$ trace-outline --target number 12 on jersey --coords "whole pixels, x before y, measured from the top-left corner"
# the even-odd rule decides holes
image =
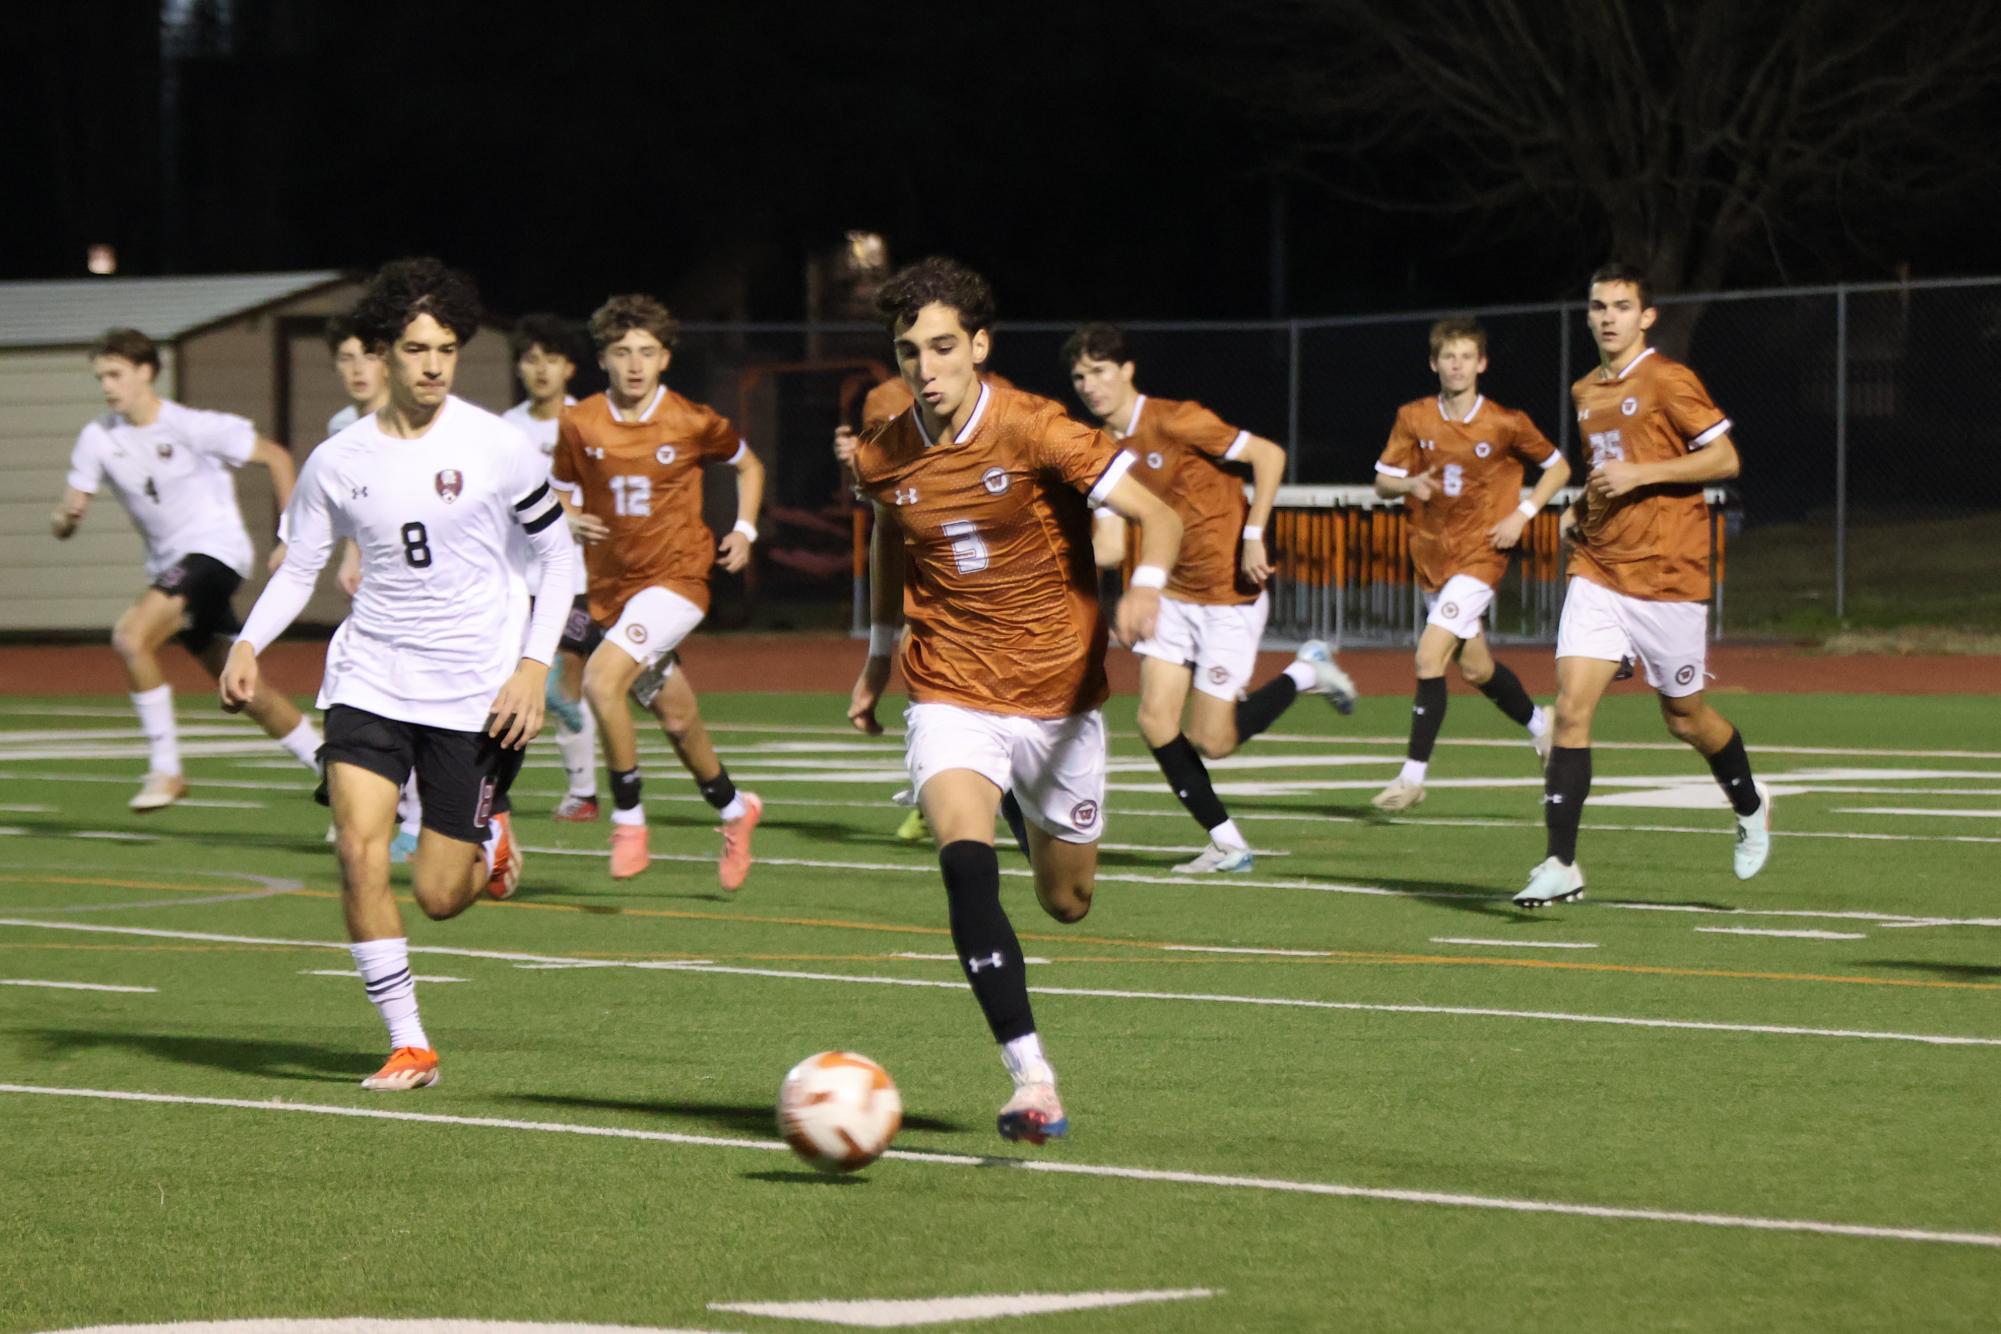
[[[618,475],[607,479],[613,496],[615,514],[622,517],[645,516],[650,515],[651,478],[643,475]]]

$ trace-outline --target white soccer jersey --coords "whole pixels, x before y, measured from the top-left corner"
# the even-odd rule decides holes
[[[537,419],[530,414],[530,403],[525,400],[502,413],[502,419],[516,426],[540,449],[544,459],[544,475],[547,476],[558,434],[557,418]],[[524,562],[523,568],[530,597],[539,595],[541,580],[541,567],[523,537],[517,544],[516,553]],[[573,596],[586,593],[588,577],[582,544],[573,541],[575,570]],[[565,394],[565,406],[573,406],[577,400]]]
[[[232,472],[250,459],[258,437],[250,420],[233,414],[193,409],[162,398],[158,416],[150,426],[136,426],[110,411],[84,426],[72,451],[67,485],[94,496],[107,478],[147,547],[147,577],[154,578],[191,553],[209,556],[248,577],[254,551],[239,508]]]
[[[306,462],[286,516],[291,542],[285,562],[259,599],[240,638],[260,654],[303,608],[339,538],[353,537],[362,554],[362,581],[349,613],[329,645],[319,707],[343,704],[402,721],[459,731],[482,731],[495,695],[523,657],[550,662],[569,609],[567,602],[546,600],[529,624],[526,593],[508,558],[513,533],[525,530],[539,559],[569,579],[570,545],[559,504],[547,485],[548,461],[516,429],[471,403],[451,396],[423,436],[407,440],[382,433],[373,414],[319,446]]]

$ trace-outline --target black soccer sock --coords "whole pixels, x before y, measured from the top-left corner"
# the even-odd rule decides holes
[[[1582,810],[1591,785],[1592,757],[1589,747],[1576,748],[1557,746],[1551,750],[1545,776],[1544,815],[1547,834],[1546,855],[1555,857],[1566,865],[1574,864]]]
[[[698,787],[704,799],[713,807],[720,810],[728,806],[736,797],[737,791],[725,767],[720,767],[715,779],[704,781],[698,779]]]
[[[609,781],[615,807],[620,810],[628,810],[640,806],[641,780],[637,767],[629,770],[608,769]]]
[[[1014,838],[1017,847],[1025,858],[1030,858],[1029,843],[1025,818],[1014,792],[1010,789],[1001,794],[1000,811]]]
[[[1755,814],[1762,802],[1756,790],[1747,754],[1739,731],[1733,728],[1732,734],[1723,748],[1713,755],[1706,757],[1713,774],[1739,816]]]
[[[1164,746],[1152,748],[1152,752],[1175,795],[1205,830],[1212,830],[1229,819],[1227,812],[1215,793],[1205,765],[1185,734],[1178,735]]]
[[[1420,678],[1416,683],[1407,758],[1418,763],[1428,763],[1447,712],[1448,692],[1443,676],[1431,678]]]
[[[1522,686],[1517,676],[1504,664],[1496,662],[1492,676],[1477,687],[1488,698],[1508,717],[1517,724],[1526,727],[1532,718],[1535,708],[1533,701]]]
[[[1025,980],[1024,959],[1016,934],[1001,904],[999,866],[994,848],[972,840],[958,840],[940,848],[939,859],[948,898],[950,931],[962,968],[997,1042],[1003,1044],[1036,1031]]]
[[[1269,728],[1297,698],[1298,686],[1290,675],[1283,672],[1247,695],[1235,707],[1235,725],[1239,744],[1249,740]]]

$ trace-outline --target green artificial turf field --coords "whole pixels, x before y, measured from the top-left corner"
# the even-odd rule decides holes
[[[1366,813],[1401,753],[1404,701],[1372,698],[1349,720],[1309,698],[1214,775],[1260,855],[1254,874],[1191,880],[1169,872],[1199,844],[1132,729],[1132,701],[1115,700],[1111,817],[1095,911],[1075,928],[1042,917],[1012,850],[1001,861],[1073,1135],[1039,1150],[1002,1143],[992,1127],[1007,1081],[953,958],[932,850],[895,841],[901,745],[848,733],[835,696],[714,695],[703,704],[734,776],[767,800],[751,882],[735,897],[715,889],[713,820],[660,743],[646,748],[656,866],[639,881],[611,883],[600,854],[608,826],[551,823],[562,777],[544,740],[515,791],[528,867],[521,896],[436,924],[405,908],[425,1022],[444,1059],[437,1088],[375,1096],[356,1087],[388,1048],[345,953],[324,812],[306,800],[309,778],[247,724],[180,701],[193,799],[152,817],[127,813],[145,749],[122,700],[0,700],[0,982],[0,1002],[0,1331],[238,1317],[452,1317],[743,1331],[832,1327],[731,1305],[1146,1292],[1157,1301],[995,1320],[1020,1330],[1992,1329],[2001,1287],[1994,1111],[2001,1088],[2001,700],[1718,695],[1778,796],[1773,862],[1749,884],[1730,875],[1730,818],[1698,758],[1665,738],[1647,695],[1607,700],[1581,849],[1590,898],[1533,916],[1506,902],[1542,851],[1534,754],[1483,699],[1455,695],[1425,805],[1393,822]],[[821,1178],[777,1144],[770,1105],[784,1070],[811,1051],[846,1047],[886,1064],[907,1106],[897,1152],[854,1178]],[[987,1307],[881,1308],[958,1329]]]

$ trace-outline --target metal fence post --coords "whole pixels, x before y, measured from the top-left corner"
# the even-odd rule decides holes
[[[1835,476],[1834,611],[1838,621],[1845,617],[1847,493],[1848,352],[1848,289],[1844,284],[1836,290],[1835,369]]]

